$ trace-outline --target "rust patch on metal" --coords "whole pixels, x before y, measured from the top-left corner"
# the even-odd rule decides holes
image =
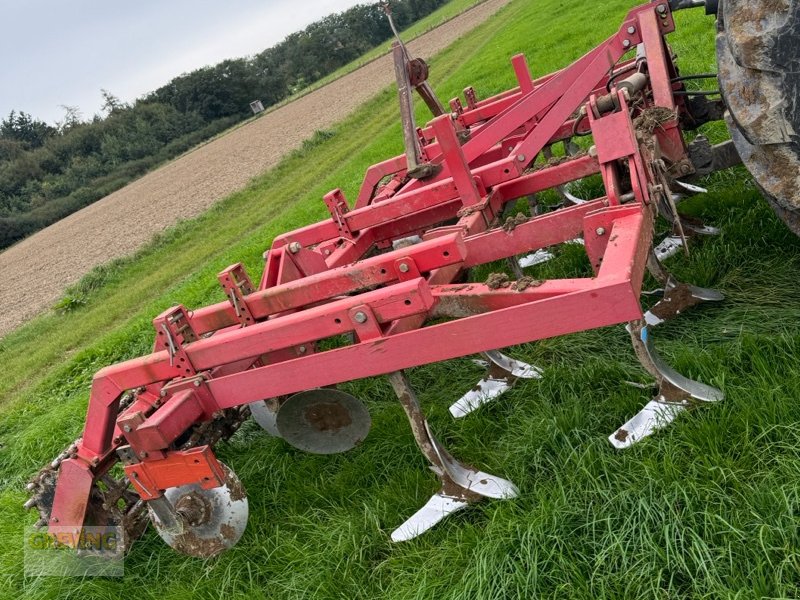
[[[626,430],[622,428],[620,428],[615,434],[614,436],[616,440],[621,442],[625,442],[629,436],[629,432]]]
[[[674,287],[666,291],[663,299],[650,309],[650,313],[663,320],[667,320],[676,316],[686,309],[701,303],[701,300],[695,297],[687,284],[679,284]]]
[[[317,431],[336,431],[344,428],[352,424],[352,419],[350,413],[343,404],[335,402],[319,402],[307,408],[304,414],[304,417],[311,427]]]
[[[442,493],[447,496],[465,501],[471,503],[484,499],[484,497],[470,490],[463,487],[456,483],[445,473],[441,478],[443,484],[442,487]],[[462,465],[469,469],[475,469],[467,465]]]
[[[662,380],[659,387],[659,395],[663,402],[670,404],[676,404],[684,406],[691,401],[691,397],[688,393],[672,384],[668,381]]]
[[[227,524],[220,525],[220,533],[222,538],[230,542],[235,542],[237,539],[237,533],[235,528]]]

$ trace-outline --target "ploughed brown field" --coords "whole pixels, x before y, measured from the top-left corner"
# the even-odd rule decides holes
[[[0,291],[0,337],[52,306],[66,287],[74,283],[96,266],[134,252],[154,235],[180,220],[197,216],[219,200],[242,188],[252,179],[277,164],[284,155],[296,149],[317,130],[329,128],[394,81],[391,56],[385,55],[313,92],[241,126],[146,175],[127,186],[0,253],[0,280],[5,282]],[[510,1],[488,0],[410,42],[409,47],[414,56],[430,57],[482,22]]]

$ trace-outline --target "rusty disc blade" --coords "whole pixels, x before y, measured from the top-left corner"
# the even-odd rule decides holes
[[[318,454],[334,454],[351,450],[365,439],[371,426],[371,421],[368,410],[362,402],[350,394],[334,389],[323,388],[310,390],[293,395],[280,407],[277,417],[277,428],[281,437],[294,447],[307,452]]]
[[[223,486],[206,490],[196,483],[167,489],[163,494],[181,519],[182,531],[171,530],[162,523],[151,509],[150,511],[151,520],[160,537],[172,548],[184,554],[199,558],[206,558],[214,556],[234,546],[240,539],[246,527],[249,514],[248,501],[241,481],[227,466],[221,465],[226,475]]]

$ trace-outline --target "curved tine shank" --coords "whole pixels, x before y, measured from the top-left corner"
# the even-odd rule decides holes
[[[454,483],[467,491],[484,497],[498,499],[508,499],[518,497],[519,489],[511,482],[507,480],[478,470],[470,466],[465,465],[453,457],[438,441],[430,430],[429,425],[426,420],[425,426],[430,440],[444,471]]]
[[[249,406],[253,419],[270,435],[274,437],[281,437],[277,427],[277,410],[273,410],[267,401],[263,401],[252,402]]]
[[[663,298],[649,310],[645,314],[645,320],[648,326],[655,326],[680,314],[686,309],[704,302],[720,302],[724,300],[724,295],[716,290],[696,286],[680,282],[666,269],[659,259],[657,252],[654,248],[648,257],[647,266],[649,271],[657,281],[664,286]]]
[[[618,449],[626,448],[671,423],[684,410],[688,409],[701,402],[716,402],[724,399],[724,393],[716,388],[690,379],[677,372],[662,359],[655,349],[648,327],[642,321],[630,323],[629,329],[636,354],[645,369],[656,378],[659,388],[657,396],[652,400],[636,415],[609,437],[609,441]]]
[[[415,394],[405,374],[401,371],[387,375],[410,421],[412,432],[419,448],[432,465],[432,469],[438,476],[442,484],[441,490],[432,496],[424,506],[392,533],[391,540],[396,541],[404,541],[422,534],[447,516],[484,497],[503,499],[516,497],[518,491],[514,484],[506,480],[478,470],[455,459],[442,446],[431,432]]]

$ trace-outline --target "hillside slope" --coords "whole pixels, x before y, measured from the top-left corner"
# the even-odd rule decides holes
[[[76,282],[95,266],[134,252],[159,232],[181,220],[197,216],[219,200],[244,187],[251,179],[277,164],[282,157],[299,147],[318,130],[325,129],[340,121],[394,80],[391,57],[386,55],[296,100],[242,126],[158,169],[92,205],[39,232],[0,254],[0,279],[16,283],[0,288],[0,337],[51,306],[67,286]],[[414,56],[432,56],[475,27],[510,0],[487,0],[408,44]]]

